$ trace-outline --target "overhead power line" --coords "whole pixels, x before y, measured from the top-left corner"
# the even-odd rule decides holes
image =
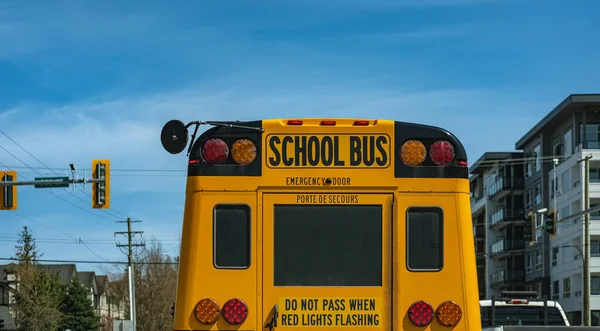
[[[53,172],[55,175],[60,176],[60,174],[51,168],[35,156],[25,148],[3,131],[1,129],[0,132],[16,145],[18,147],[30,156],[41,164],[47,169]],[[38,174],[42,176],[44,175],[36,170],[13,154],[4,147],[0,145],[0,147],[24,165]],[[128,216],[117,209],[113,208],[110,210],[104,210],[108,213],[119,218]],[[87,204],[87,202],[74,194],[73,192],[69,192],[67,189],[63,189],[64,191],[78,199],[83,202]],[[93,196],[79,187],[75,187],[90,198]]]
[[[128,169],[110,168],[111,173],[116,172],[163,172],[182,173],[186,173],[188,169],[144,169],[126,168]],[[46,170],[48,169],[60,171],[70,171],[70,168],[66,168],[52,167],[51,168],[35,167],[11,166],[12,169],[25,169]],[[81,168],[80,170],[92,171],[92,168]]]
[[[93,264],[119,264],[126,265],[129,263],[126,261],[104,261],[82,260],[64,260],[42,259],[38,259],[34,261],[37,262],[60,263],[70,263]],[[177,262],[151,262],[153,261],[142,262],[132,261],[131,263],[135,265],[177,265]],[[24,261],[24,259],[10,258],[0,257],[0,260],[7,261],[13,261],[17,262]]]

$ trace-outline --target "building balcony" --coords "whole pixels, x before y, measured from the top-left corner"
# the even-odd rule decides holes
[[[486,200],[484,197],[480,197],[472,196],[470,202],[471,200],[471,210],[473,215],[477,215],[484,211],[485,209],[486,204]]]
[[[515,240],[503,239],[498,241],[491,245],[489,251],[490,257],[495,259],[500,258],[512,253],[519,252],[523,253],[526,246],[526,240]]]
[[[479,224],[481,225],[477,225],[473,226],[473,231],[474,237],[476,241],[481,240],[485,240],[485,228],[483,224]]]
[[[494,230],[498,230],[507,225],[513,223],[518,223],[525,222],[525,213],[524,209],[518,208],[506,208],[502,207],[490,216],[489,221],[489,228]]]
[[[486,261],[485,254],[483,253],[479,254],[478,252],[476,255],[476,265],[478,269],[480,269],[478,268],[484,269],[486,265]]]
[[[521,283],[525,282],[525,270],[503,270],[490,275],[490,286],[495,287],[500,287],[516,283]]]
[[[487,190],[488,199],[498,199],[505,196],[509,193],[514,190],[520,190],[524,189],[524,178],[520,177],[514,177],[508,178],[498,177],[494,184],[491,185]]]
[[[600,141],[587,141],[584,143],[580,143],[581,149],[600,149]]]

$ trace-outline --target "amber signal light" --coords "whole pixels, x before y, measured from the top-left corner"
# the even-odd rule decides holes
[[[207,325],[213,324],[219,319],[220,315],[220,307],[214,299],[206,298],[199,301],[196,305],[194,309],[194,315],[197,320],[202,324]]]
[[[460,307],[455,303],[451,301],[446,301],[441,303],[436,310],[436,318],[439,323],[444,326],[449,327],[453,327],[457,325],[462,317],[462,311]]]

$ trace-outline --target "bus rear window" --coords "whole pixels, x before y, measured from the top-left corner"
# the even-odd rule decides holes
[[[406,229],[407,236],[406,240],[407,250],[407,268],[411,271],[440,271],[443,267],[443,213],[441,209],[437,207],[412,207],[408,209],[406,217]]]
[[[495,306],[495,322],[496,326],[505,325],[544,325],[544,310],[543,306]],[[562,326],[566,324],[558,308],[556,307],[547,307],[547,325]],[[491,315],[491,306],[481,307],[481,313],[482,327],[492,326]]]
[[[382,286],[382,207],[378,205],[343,206],[335,205],[304,206],[292,205],[276,205],[274,211],[274,286]]]
[[[247,268],[250,264],[250,208],[246,205],[236,205],[224,204],[215,206],[214,211],[214,265],[218,268]]]

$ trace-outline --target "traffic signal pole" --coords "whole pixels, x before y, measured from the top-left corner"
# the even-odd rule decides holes
[[[73,178],[66,177],[39,177],[34,180],[20,181],[17,180],[17,171],[0,170],[0,210],[17,210],[17,186],[33,186],[36,188],[65,188],[77,184],[84,184],[84,189],[86,183],[92,183],[92,208],[97,209],[106,209],[110,208],[110,160],[92,160],[92,179],[85,178],[81,179],[75,178],[75,169],[72,163],[71,168],[73,174]]]
[[[32,181],[0,181],[0,187],[9,186],[32,186],[30,185],[39,186],[40,184],[45,185],[67,185],[74,184],[97,183],[103,183],[105,179],[69,179],[65,180],[54,180]]]

